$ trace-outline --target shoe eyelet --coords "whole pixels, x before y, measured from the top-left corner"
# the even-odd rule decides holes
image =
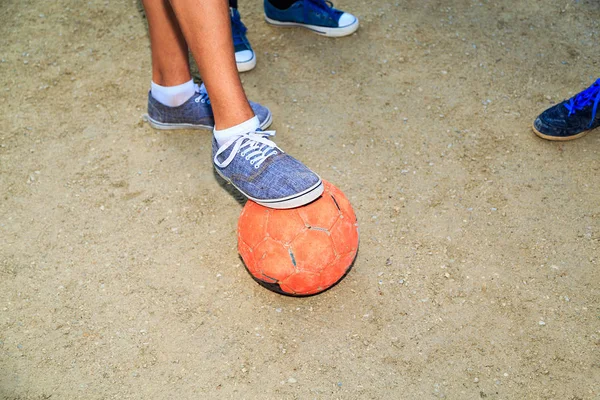
[[[255,167],[253,168],[258,169],[260,166],[258,164],[253,166]]]
[[[251,159],[249,158],[251,157],[247,156],[244,158],[248,161]],[[251,161],[251,164],[253,164],[253,161]]]
[[[199,100],[201,99],[197,98],[194,100],[196,103],[199,103]]]
[[[253,160],[249,162],[251,163],[249,164],[254,165],[255,163],[255,161]]]
[[[201,103],[203,103],[204,105],[205,101],[204,98],[203,100],[202,98]]]

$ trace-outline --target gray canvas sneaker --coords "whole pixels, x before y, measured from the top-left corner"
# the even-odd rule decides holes
[[[324,190],[321,178],[297,160],[283,152],[269,137],[274,136],[275,131],[256,131],[235,137],[220,148],[213,137],[213,149],[214,163],[217,173],[252,201],[269,208],[284,209],[302,206],[311,202],[319,197]]]
[[[148,113],[143,117],[153,128],[165,130],[180,129],[207,129],[212,130],[214,127],[214,117],[209,97],[203,83],[201,86],[196,85],[196,94],[179,107],[172,107],[166,106],[154,99],[150,91],[148,94]],[[259,119],[261,129],[267,128],[272,122],[272,116],[270,110],[266,107],[251,101],[249,103],[254,113]]]

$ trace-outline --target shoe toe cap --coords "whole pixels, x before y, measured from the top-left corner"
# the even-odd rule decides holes
[[[250,50],[243,50],[235,53],[236,64],[237,63],[246,63],[251,62],[254,58],[254,52]]]
[[[340,16],[340,17],[338,21],[338,26],[341,28],[350,26],[358,22],[358,19],[353,15],[349,13],[345,12]]]
[[[541,133],[545,134],[549,131],[548,127],[549,128],[543,121],[540,117],[537,117],[534,122],[533,124],[535,129]]]

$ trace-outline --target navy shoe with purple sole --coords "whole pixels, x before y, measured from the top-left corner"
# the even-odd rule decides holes
[[[583,136],[600,125],[600,115],[596,113],[600,102],[600,78],[588,88],[573,97],[558,104],[544,111],[541,115],[537,117],[533,124],[533,130],[536,135],[544,139],[556,141],[566,141],[576,139]]]

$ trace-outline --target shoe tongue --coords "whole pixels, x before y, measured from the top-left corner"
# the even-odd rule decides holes
[[[339,21],[344,12],[341,11],[336,9],[332,9],[333,12],[335,16],[334,19],[336,21],[339,23]]]
[[[198,93],[208,95],[206,88],[204,84],[203,82],[199,87],[197,84],[195,84],[196,90]]]

